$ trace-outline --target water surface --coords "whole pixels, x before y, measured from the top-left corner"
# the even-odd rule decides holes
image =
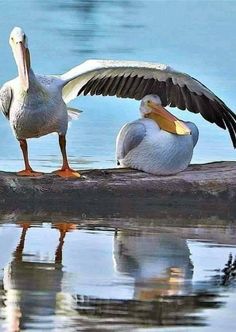
[[[224,285],[224,275],[222,271],[231,253],[236,254],[235,227],[228,222],[212,227],[213,219],[207,224],[167,227],[155,223],[149,228],[146,221],[141,228],[140,221],[127,222],[127,227],[107,222],[110,227],[104,227],[104,221],[52,220],[47,216],[27,218],[13,216],[2,217],[0,224],[0,331],[94,331],[99,330],[116,331],[160,331],[163,327],[167,331],[218,331],[235,329],[235,314],[236,296],[234,280]],[[8,43],[8,36],[14,26],[22,26],[28,35],[33,67],[36,73],[55,74],[62,73],[89,58],[139,60],[166,63],[199,79],[207,85],[234,110],[236,103],[235,90],[236,62],[235,29],[236,1],[189,1],[125,0],[115,1],[75,0],[19,1],[0,2],[1,15],[0,30],[0,85],[16,75],[16,68]],[[68,131],[68,153],[73,168],[102,168],[115,166],[114,152],[116,135],[123,124],[139,117],[139,101],[110,97],[81,97],[70,104],[83,110],[80,120],[72,123]],[[213,125],[206,123],[200,116],[176,110],[177,116],[196,122],[200,130],[200,140],[195,151],[193,162],[206,162],[216,160],[235,160],[235,154],[227,133]],[[51,135],[42,138],[30,140],[30,158],[35,169],[49,172],[60,166],[61,159],[56,135]],[[0,170],[15,171],[22,167],[22,155],[6,120],[0,117],[1,142],[0,149]],[[140,227],[130,227],[135,222]]]
[[[16,68],[8,42],[8,36],[13,26],[22,26],[28,35],[33,67],[37,73],[53,74],[62,73],[89,58],[142,60],[166,63],[199,79],[207,85],[233,109],[235,109],[236,101],[235,93],[236,61],[235,55],[236,51],[234,31],[236,30],[236,1],[211,1],[191,0],[169,1],[147,0],[105,0],[101,1],[89,0],[53,0],[41,1],[19,0],[5,2],[1,1],[0,44],[1,55],[0,68],[0,84],[16,76]],[[115,138],[122,125],[139,117],[139,102],[127,99],[121,100],[114,97],[81,97],[71,103],[84,111],[79,121],[73,123],[68,132],[68,154],[74,168],[94,168],[115,167]],[[216,160],[235,160],[235,154],[227,133],[213,125],[209,124],[198,115],[188,114],[188,112],[176,111],[177,116],[193,121],[197,124],[200,130],[200,140],[195,151],[193,162],[206,162]],[[44,171],[50,171],[60,166],[61,159],[56,135],[51,135],[43,138],[30,140],[30,158],[34,168]],[[22,167],[22,158],[18,144],[13,136],[6,120],[1,117],[0,122],[1,139],[0,152],[0,169],[15,171]]]
[[[222,331],[223,328],[232,331],[236,323],[234,312],[236,303],[236,291],[234,279],[226,280],[222,271],[231,253],[234,257],[236,253],[235,227],[222,225],[215,227],[204,226],[178,227],[159,227],[151,228],[129,227],[103,228],[103,221],[66,221],[55,222],[45,219],[31,221],[18,218],[14,222],[4,219],[0,224],[0,331],[53,331],[57,330],[76,331],[155,331],[165,327],[165,331]]]

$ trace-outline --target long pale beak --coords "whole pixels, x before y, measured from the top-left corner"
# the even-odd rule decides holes
[[[168,112],[165,108],[150,101],[149,100],[148,105],[152,110],[152,112],[147,115],[147,117],[152,119],[157,122],[160,128],[168,132],[179,135],[189,135],[191,132],[189,128],[181,121],[176,118],[175,116]]]
[[[28,54],[28,50],[24,45],[22,42],[18,42],[15,47],[16,56],[18,65],[19,75],[20,79],[21,79],[24,91],[26,91],[27,92],[29,88],[29,67]]]

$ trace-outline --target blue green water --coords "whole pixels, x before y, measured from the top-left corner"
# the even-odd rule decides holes
[[[33,67],[36,73],[49,74],[60,74],[89,58],[142,60],[166,63],[199,79],[211,89],[234,110],[236,103],[235,89],[236,65],[235,49],[236,1],[171,1],[145,0],[97,1],[93,0],[41,1],[0,1],[1,18],[0,25],[0,84],[16,76],[16,68],[8,42],[9,33],[14,26],[22,26],[28,35]],[[79,98],[70,104],[84,111],[78,121],[72,123],[68,131],[68,150],[69,158],[74,168],[92,168],[115,167],[115,138],[122,125],[139,117],[139,102],[127,99],[123,100],[112,97],[92,97],[88,96]],[[235,153],[227,133],[214,125],[209,124],[200,116],[177,110],[176,113],[179,117],[193,121],[197,124],[200,130],[200,140],[196,148],[192,162],[197,163],[218,160],[235,160]],[[56,136],[51,135],[42,138],[29,140],[31,165],[37,170],[50,171],[58,167],[62,163]],[[22,168],[22,159],[21,152],[6,120],[1,116],[0,121],[1,140],[0,145],[0,170],[15,170]]]
[[[222,285],[222,269],[227,261],[230,253],[236,254],[235,227],[225,220],[220,227],[197,225],[190,227],[158,227],[158,221],[149,230],[145,221],[141,228],[123,228],[121,220],[118,228],[105,228],[103,221],[61,220],[34,217],[32,222],[14,214],[0,217],[0,331],[96,331],[160,331],[162,326],[164,331],[233,331],[235,327],[235,312],[236,294],[234,280],[227,286]],[[17,0],[13,1],[0,1],[0,85],[16,75],[16,68],[8,42],[9,33],[14,26],[23,26],[28,36],[33,68],[39,74],[58,74],[66,71],[89,58],[142,60],[166,63],[197,78],[210,88],[234,110],[236,105],[236,59],[235,55],[236,1],[168,1],[130,0],[98,1],[92,0],[42,1]],[[115,136],[122,125],[139,117],[139,101],[109,97],[87,97],[79,98],[70,104],[84,111],[79,120],[72,123],[68,131],[68,154],[74,169],[114,167]],[[178,117],[193,121],[199,126],[200,138],[192,160],[196,163],[218,160],[236,160],[229,136],[226,132],[208,123],[198,115],[176,110]],[[29,140],[30,159],[35,170],[51,171],[59,167],[61,159],[56,135]],[[21,169],[23,165],[20,150],[7,122],[2,116],[0,120],[0,170],[13,171]],[[211,222],[216,223],[214,217]]]
[[[147,228],[147,221],[143,220],[142,228],[132,227],[124,228],[121,221],[119,227],[103,228],[104,221],[75,220],[51,221],[47,218],[36,218],[32,221],[12,215],[0,217],[0,332],[37,331],[123,331],[148,332],[157,331],[208,332],[235,331],[235,313],[236,297],[235,278],[225,283],[223,269],[228,260],[230,252],[234,257],[236,253],[235,227],[223,223],[210,227],[202,223],[200,228],[197,224],[187,227],[183,225],[172,227],[158,226],[158,221]]]

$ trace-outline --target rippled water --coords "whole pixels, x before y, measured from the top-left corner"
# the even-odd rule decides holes
[[[14,25],[22,26],[28,34],[33,67],[36,72],[44,74],[62,73],[89,58],[126,59],[154,61],[168,64],[180,70],[187,72],[202,81],[214,91],[234,110],[236,105],[235,88],[236,67],[234,31],[235,27],[236,1],[217,1],[185,0],[181,1],[135,0],[86,0],[55,0],[40,1],[21,0],[1,2],[0,43],[1,58],[0,65],[0,84],[10,79],[16,74],[16,68],[8,42],[9,33]],[[71,104],[84,110],[79,121],[72,124],[68,134],[68,151],[71,162],[75,168],[99,168],[115,166],[114,153],[116,135],[123,124],[139,117],[139,102],[131,100],[121,100],[114,97],[81,97]],[[227,133],[211,124],[206,123],[200,116],[176,110],[178,116],[195,122],[200,128],[200,139],[192,162],[204,162],[216,160],[235,160],[235,154]],[[46,137],[30,141],[30,158],[35,169],[46,171],[51,171],[59,166],[61,159],[56,136],[51,135]],[[0,118],[1,141],[0,150],[0,170],[19,170],[22,166],[22,158],[18,145],[11,132],[6,119]]]
[[[231,253],[236,255],[236,228],[222,225],[218,227],[197,226],[193,227],[172,227],[138,228],[134,227],[122,228],[102,228],[103,221],[80,221],[54,222],[44,219],[32,222],[19,218],[10,222],[5,217],[0,224],[0,331],[7,331],[56,331],[60,330],[73,331],[126,331],[156,331],[158,327],[166,327],[166,331],[222,331],[222,327],[232,332],[235,322],[236,289],[234,279],[224,279],[225,275],[222,271]]]

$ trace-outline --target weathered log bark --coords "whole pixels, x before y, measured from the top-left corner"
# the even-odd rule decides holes
[[[82,179],[63,179],[51,174],[46,174],[37,178],[30,178],[20,177],[13,173],[0,172],[0,208],[2,214],[14,212],[33,214],[43,213],[49,215],[53,213],[74,216],[78,218],[137,218],[157,218],[161,219],[182,218],[186,220],[216,217],[222,219],[233,220],[236,216],[236,162],[221,162],[201,165],[192,165],[185,171],[174,176],[159,177],[133,170],[121,169],[94,170],[82,171]]]

